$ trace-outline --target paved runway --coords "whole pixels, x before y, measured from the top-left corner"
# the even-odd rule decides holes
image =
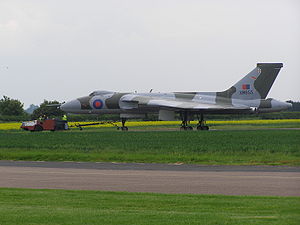
[[[48,162],[0,161],[0,187],[40,188],[61,189],[98,190],[118,191],[141,192],[176,193],[211,194],[238,195],[261,195],[284,196],[300,196],[300,167],[274,166],[217,166],[162,164],[115,163],[87,163],[65,162]]]

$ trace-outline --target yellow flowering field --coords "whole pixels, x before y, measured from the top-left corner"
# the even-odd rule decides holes
[[[300,119],[277,119],[275,120],[239,120],[233,121],[235,120],[229,121],[207,121],[207,123],[212,124],[231,124],[272,124],[289,123],[300,123]]]
[[[299,127],[300,125],[300,119],[279,119],[277,120],[243,120],[221,121],[208,121],[206,122],[210,125],[238,125],[247,124],[252,125],[259,124],[263,125],[289,123],[299,123]],[[128,121],[125,125],[131,127],[138,126],[152,126],[173,125],[180,125],[182,121]],[[13,130],[20,129],[21,123],[18,123],[14,122],[12,123],[0,123],[0,130]],[[92,122],[68,122],[69,126],[75,127],[76,124],[81,124],[94,123]],[[110,124],[102,124],[104,125],[99,125],[93,127],[112,127],[112,125]],[[192,121],[191,124],[196,124],[199,122],[197,121]],[[118,126],[121,126],[121,123],[117,123]],[[98,121],[94,121],[95,123]]]
[[[14,122],[12,123],[0,123],[0,130],[11,130],[20,129],[21,123],[18,123]]]
[[[300,119],[279,119],[277,120],[242,120],[222,121],[205,121],[210,125],[217,125],[221,124],[225,125],[244,124],[270,124],[291,123],[299,123],[300,126]],[[126,126],[132,127],[137,126],[152,126],[173,125],[180,125],[182,121],[128,121],[127,123],[126,121]],[[74,126],[77,124],[97,123],[97,121],[92,121],[94,122],[68,122],[69,126]],[[109,124],[105,124],[101,125],[96,125],[95,127],[99,126],[100,127],[110,127],[113,125]],[[196,124],[199,122],[197,121],[191,121],[191,124]],[[119,122],[115,124],[119,125],[117,126],[121,126],[121,122]],[[1,126],[0,124],[0,128],[1,130]]]

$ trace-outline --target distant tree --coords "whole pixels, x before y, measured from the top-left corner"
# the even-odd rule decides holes
[[[290,101],[286,101],[292,104],[294,106],[290,109],[288,110],[291,111],[300,111],[300,102],[295,102],[291,100],[288,100]]]
[[[39,106],[32,104],[26,109],[25,108],[25,112],[31,115],[35,109],[37,109]]]
[[[0,114],[2,115],[15,116],[19,116],[24,115],[24,112],[23,105],[19,100],[8,98],[10,97],[4,96],[3,97],[0,101]]]
[[[56,104],[60,104],[59,102],[54,100],[55,101],[50,101],[44,100],[44,102],[40,104],[40,105],[38,108],[33,111],[32,116],[31,114],[32,119],[37,119],[45,116],[50,118],[55,117],[63,117],[61,116],[65,113],[57,107],[50,106],[48,105]]]

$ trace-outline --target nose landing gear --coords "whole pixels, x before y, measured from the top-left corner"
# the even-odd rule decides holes
[[[121,119],[122,125],[122,127],[117,127],[118,130],[127,131],[128,131],[128,127],[125,126],[126,120],[127,119],[123,118]]]

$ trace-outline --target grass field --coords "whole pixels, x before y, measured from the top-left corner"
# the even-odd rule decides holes
[[[57,161],[100,161],[131,162],[182,163],[205,164],[256,164],[279,165],[300,165],[300,130],[234,130],[202,132],[168,131],[155,132],[147,131],[118,132],[107,128],[95,128],[82,131],[75,130],[63,132],[44,132],[34,133],[22,131],[0,131],[0,160],[34,160]]]
[[[300,197],[273,197],[239,196],[201,195],[132,193],[91,191],[46,190],[18,189],[2,189],[0,191],[0,225],[7,225],[29,224],[48,225],[66,225],[70,224],[74,225],[117,224],[127,225],[157,224],[162,224],[166,225],[170,224],[203,224],[207,225],[218,224],[237,224],[250,225],[262,224],[295,225],[300,223]]]

